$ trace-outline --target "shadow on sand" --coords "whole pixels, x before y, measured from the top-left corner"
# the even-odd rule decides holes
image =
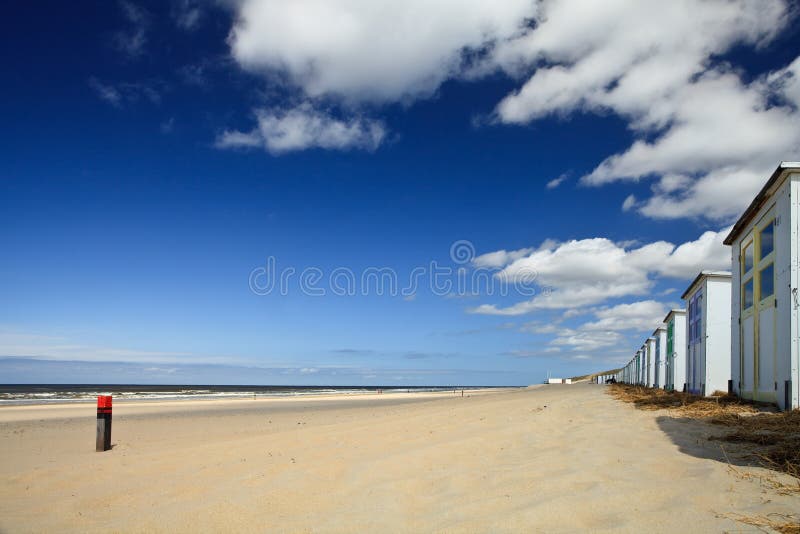
[[[725,442],[719,439],[729,434],[731,429],[705,421],[684,417],[657,416],[656,420],[659,427],[683,453],[699,458],[709,459],[736,466],[753,467],[764,467],[763,462],[754,455],[755,448],[749,444]]]

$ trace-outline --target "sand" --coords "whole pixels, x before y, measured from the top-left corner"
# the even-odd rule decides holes
[[[644,412],[609,398],[603,385],[581,384],[508,391],[456,394],[402,394],[279,400],[176,401],[153,403],[120,403],[114,406],[113,451],[94,453],[94,405],[0,407],[0,532],[204,532],[218,531],[337,532],[569,532],[574,531],[673,532],[677,529],[695,532],[755,531],[730,518],[730,514],[762,515],[800,511],[800,497],[779,495],[754,478],[743,478],[728,466],[719,444],[706,438],[715,428],[670,418],[662,412]],[[736,467],[741,473],[767,473],[757,467]]]

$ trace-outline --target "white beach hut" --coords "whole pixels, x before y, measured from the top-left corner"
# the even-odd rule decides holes
[[[654,353],[653,362],[654,374],[653,387],[663,389],[665,386],[665,366],[666,344],[666,329],[663,325],[656,328],[651,339],[654,339]]]
[[[732,346],[731,363],[733,392],[744,398],[776,403],[781,409],[800,408],[800,368],[798,353],[800,349],[800,297],[797,292],[800,284],[800,162],[783,162],[777,168],[729,233],[724,242],[732,247],[732,317],[731,326]]]
[[[686,324],[687,336],[687,391],[694,394],[709,395],[716,391],[727,391],[731,370],[731,273],[720,271],[702,271],[689,286],[682,296],[687,304]]]
[[[649,337],[646,341],[646,379],[645,377],[647,387],[654,387],[655,379],[655,357],[656,339],[653,337]]]
[[[665,389],[669,391],[677,390],[681,392],[684,388],[686,380],[686,311],[683,309],[672,309],[663,320],[666,325],[666,346],[665,369]]]
[[[637,385],[646,385],[646,344],[640,348],[639,352],[637,374]]]

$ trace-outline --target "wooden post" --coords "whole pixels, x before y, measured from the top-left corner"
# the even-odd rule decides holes
[[[96,452],[102,452],[111,449],[111,436],[112,414],[112,396],[98,396],[97,403],[97,418],[96,441]]]

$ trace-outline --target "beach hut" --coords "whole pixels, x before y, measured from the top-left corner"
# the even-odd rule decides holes
[[[720,271],[701,271],[681,297],[687,302],[686,324],[687,336],[687,389],[691,394],[709,395],[716,391],[727,391],[731,370],[731,273]]]
[[[657,327],[652,336],[655,348],[653,361],[654,375],[653,387],[657,388],[664,389],[665,385],[665,366],[666,344],[666,329],[663,325],[658,327]]]
[[[648,358],[647,353],[647,344],[645,340],[645,344],[641,347],[640,362],[640,369],[639,384],[643,386],[647,386],[647,362]]]
[[[666,325],[666,345],[665,368],[665,389],[669,391],[677,390],[683,391],[686,379],[686,311],[683,309],[672,309],[663,320]]]
[[[656,339],[653,337],[649,337],[646,342],[646,368],[646,387],[655,387],[655,363]]]
[[[733,279],[732,290],[731,352],[732,388],[735,393],[744,398],[775,403],[782,409],[800,408],[800,365],[798,354],[800,350],[800,297],[797,292],[800,284],[800,162],[783,162],[776,169],[734,226],[723,243],[731,246]]]
[[[646,370],[645,362],[646,356],[645,358],[646,349],[644,345],[639,349],[637,354],[636,383],[638,385],[645,385],[644,375]]]

